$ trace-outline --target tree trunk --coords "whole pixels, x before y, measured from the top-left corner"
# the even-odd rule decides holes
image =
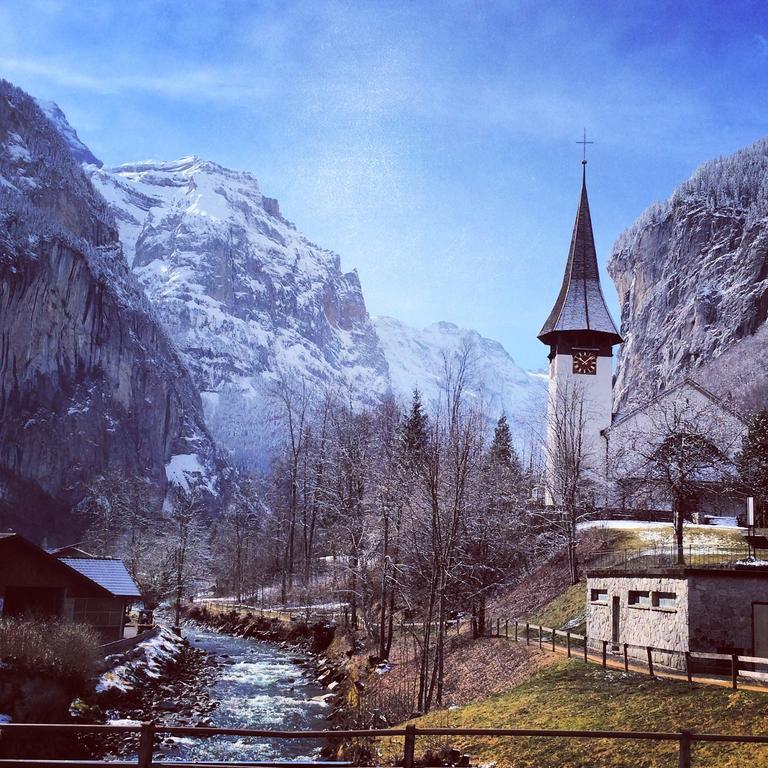
[[[673,505],[673,513],[677,551],[676,558],[677,565],[685,565],[684,544],[684,526],[683,528],[685,510],[683,501],[679,498],[674,500]]]

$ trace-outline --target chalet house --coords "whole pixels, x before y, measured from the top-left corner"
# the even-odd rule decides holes
[[[616,648],[629,644],[628,655],[645,659],[648,647],[667,650],[654,652],[656,662],[684,669],[684,652],[730,654],[768,658],[768,567],[731,564],[731,566],[649,568],[641,571],[621,570],[598,570],[587,573],[586,617],[587,623],[586,633],[592,642],[606,641]]]
[[[126,608],[141,596],[138,588],[119,559],[93,557],[80,550],[65,548],[62,556],[43,550],[17,533],[0,534],[0,616],[37,615],[90,624],[96,629],[104,643],[123,638]]]

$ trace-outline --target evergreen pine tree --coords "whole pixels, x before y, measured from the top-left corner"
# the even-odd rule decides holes
[[[740,480],[747,494],[755,497],[757,510],[761,512],[763,517],[768,510],[768,410],[761,410],[754,415],[750,422],[748,430],[742,441],[742,450],[737,459],[737,464]]]
[[[424,411],[419,390],[415,388],[413,392],[411,408],[402,428],[403,451],[407,463],[413,463],[423,457],[427,444],[428,417]]]
[[[505,415],[503,413],[498,421],[494,431],[494,437],[489,450],[489,458],[492,463],[501,465],[518,473],[522,470],[519,459],[513,445],[509,425]]]

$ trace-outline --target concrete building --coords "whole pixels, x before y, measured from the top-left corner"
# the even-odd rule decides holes
[[[631,655],[645,660],[648,646],[678,653],[674,654],[654,653],[657,662],[683,669],[685,652],[735,654],[768,658],[768,567],[736,566],[725,567],[673,567],[632,571],[612,570],[594,571],[587,573],[586,618],[586,633],[590,641],[606,641],[617,650],[625,643],[635,646],[627,651]]]
[[[140,598],[140,593],[121,560],[108,558],[96,558],[83,553],[84,557],[59,557],[42,549],[18,534],[0,534],[0,616],[42,616],[89,624],[96,629],[104,643],[123,638],[126,608],[134,601]]]

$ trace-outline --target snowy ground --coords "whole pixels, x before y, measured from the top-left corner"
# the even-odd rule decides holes
[[[183,639],[166,627],[160,626],[157,634],[140,643],[125,654],[120,654],[125,660],[103,674],[97,683],[96,692],[103,693],[112,690],[128,692],[147,678],[160,678],[165,666],[177,658],[184,645]]]
[[[594,520],[576,524],[579,530],[594,528],[603,529],[637,529],[658,530],[663,529],[672,530],[672,523],[664,522],[654,522],[635,520]],[[741,526],[735,525],[735,518],[721,518],[724,520],[734,520],[733,524],[696,524],[685,522],[683,526],[687,529],[695,529],[709,531],[719,528],[742,530]]]
[[[635,520],[597,520],[578,524],[578,530],[596,529],[621,531],[626,534],[622,537],[618,548],[627,549],[650,547],[668,547],[674,544],[674,529],[672,523]],[[684,547],[692,553],[704,553],[722,549],[738,551],[742,548],[747,549],[744,537],[745,529],[735,525],[711,525],[686,523],[684,525]]]

